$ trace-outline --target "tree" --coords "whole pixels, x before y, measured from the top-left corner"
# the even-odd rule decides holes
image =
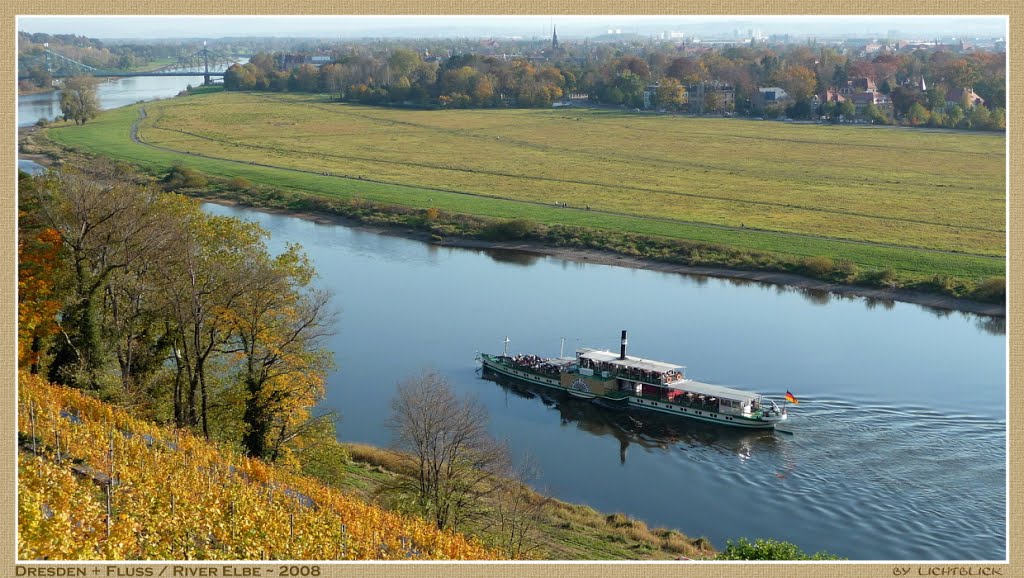
[[[925,94],[928,109],[933,110],[946,107],[947,90],[942,84],[936,83],[925,92]]]
[[[1005,130],[1006,126],[1005,116],[1006,112],[1002,107],[996,107],[991,110],[989,124],[992,129],[997,130]]]
[[[520,464],[516,467],[514,476],[498,481],[498,493],[493,512],[490,518],[499,538],[500,547],[511,559],[521,559],[539,546],[541,537],[537,530],[545,507],[552,499],[535,492],[529,488],[528,483],[537,476],[537,469],[532,459],[528,456],[524,456]]]
[[[333,329],[334,315],[328,308],[330,297],[328,292],[310,288],[315,272],[299,245],[290,245],[284,253],[271,259],[261,244],[247,255],[244,270],[245,287],[231,307],[222,313],[231,327],[233,346],[226,351],[240,355],[236,371],[244,407],[242,445],[249,456],[275,460],[285,439],[308,419],[308,409],[322,396],[325,377],[333,359],[322,343]]]
[[[419,510],[435,522],[438,528],[456,530],[466,520],[482,513],[481,498],[496,491],[500,477],[509,470],[508,448],[493,439],[488,432],[488,417],[486,409],[475,397],[458,399],[445,379],[434,371],[428,371],[418,377],[411,378],[399,384],[392,402],[392,412],[388,425],[394,435],[394,445],[414,475],[393,481],[386,491],[412,494]]]
[[[847,99],[840,103],[839,104],[837,110],[838,114],[842,115],[845,119],[849,119],[854,117],[856,112],[856,107],[850,99]]]
[[[958,105],[953,104],[948,110],[946,117],[946,128],[955,128],[959,126],[964,119],[964,113],[962,108]]]
[[[65,81],[61,90],[60,103],[62,114],[65,120],[74,120],[79,126],[96,117],[99,112],[99,104],[96,92],[97,81],[91,77],[72,77]]]
[[[804,66],[792,66],[786,69],[783,79],[782,86],[791,97],[797,101],[801,101],[808,100],[815,92],[817,85],[817,76],[813,71]]]
[[[723,100],[721,95],[716,90],[709,90],[705,92],[704,99],[704,111],[718,112],[723,108]]]
[[[42,226],[27,204],[34,196],[28,191],[35,186],[36,179],[22,175],[19,180],[20,200],[18,227],[18,365],[28,366],[31,374],[39,373],[41,354],[49,338],[57,332],[56,317],[61,305],[61,296],[58,292],[58,281],[62,272],[60,258],[61,240],[58,232],[52,228]]]
[[[696,84],[706,79],[707,70],[703,63],[695,59],[683,56],[685,57],[675,58],[668,67],[665,72],[666,76],[677,79],[684,85]]]
[[[267,234],[258,225],[231,218],[206,216],[196,202],[179,197],[183,203],[174,208],[174,222],[179,224],[175,241],[176,249],[157,273],[164,302],[166,322],[171,326],[172,341],[170,354],[175,368],[172,396],[175,422],[178,427],[202,425],[203,434],[209,438],[209,382],[207,368],[209,360],[226,347],[231,335],[228,312],[236,305],[248,284],[248,271],[245,267],[247,256],[262,249]]]
[[[656,99],[659,107],[675,110],[682,106],[686,101],[686,91],[679,81],[670,77],[662,78],[656,91]]]
[[[833,101],[825,101],[819,108],[818,113],[822,116],[830,119],[834,122],[838,122],[837,103]]]
[[[873,103],[869,103],[864,109],[862,114],[866,119],[875,124],[887,124],[889,120],[885,112]]]
[[[928,122],[929,115],[927,110],[919,103],[915,102],[910,108],[907,114],[907,121],[913,126],[919,126]]]
[[[54,357],[49,369],[49,380],[95,390],[99,388],[98,374],[110,349],[111,330],[103,325],[104,308],[110,287],[124,271],[153,262],[168,252],[167,217],[158,207],[159,193],[128,181],[117,166],[95,163],[87,174],[71,169],[51,173],[25,191],[32,199],[37,219],[42,226],[52,228],[59,237],[61,246],[60,256],[68,272],[63,279],[62,293],[67,297],[62,305],[59,326],[62,337],[56,341]]]
[[[989,110],[984,105],[978,104],[973,107],[969,112],[967,116],[971,128],[978,130],[990,129],[992,127],[991,122],[991,115]]]

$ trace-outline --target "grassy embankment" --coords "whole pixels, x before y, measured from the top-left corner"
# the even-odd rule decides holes
[[[139,123],[139,138],[161,150],[130,141],[130,126],[139,117],[135,106],[108,112],[84,126],[50,128],[50,139],[80,151],[120,158],[162,175],[177,163],[214,177],[233,178],[317,198],[321,207],[337,207],[359,201],[416,210],[437,209],[441,214],[530,220],[523,237],[562,244],[606,248],[627,254],[685,263],[798,272],[827,280],[892,285],[969,297],[981,281],[1005,275],[1005,206],[1004,139],[1003,135],[667,117],[591,110],[506,110],[410,111],[343,105],[312,95],[202,94],[145,105],[149,116]],[[465,233],[457,227],[432,226],[436,234]],[[274,204],[271,200],[240,191],[243,200]]]
[[[28,559],[493,559],[502,557],[501,551],[487,547],[497,529],[478,523],[466,529],[475,536],[438,531],[430,522],[384,509],[375,503],[377,491],[403,469],[393,453],[366,446],[349,446],[353,459],[303,471],[318,473],[317,479],[253,460],[184,432],[162,428],[73,390],[47,384],[33,376],[22,375],[19,390],[19,558]],[[673,530],[650,530],[643,524],[619,513],[607,517],[587,507],[531,496],[545,504],[536,530],[540,547],[530,555],[552,559],[655,559],[714,556],[707,539],[692,540]]]

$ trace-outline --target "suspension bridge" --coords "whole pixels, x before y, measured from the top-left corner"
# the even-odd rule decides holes
[[[18,80],[29,79],[32,70],[44,69],[54,79],[82,76],[107,77],[170,76],[204,76],[204,84],[210,84],[213,77],[223,77],[226,70],[232,65],[241,62],[244,57],[230,55],[208,48],[204,43],[203,47],[195,53],[181,57],[176,62],[148,71],[103,70],[72,59],[50,49],[47,43],[43,48],[19,55]]]

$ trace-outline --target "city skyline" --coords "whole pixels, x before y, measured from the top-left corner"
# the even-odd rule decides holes
[[[632,16],[628,15],[540,16],[500,15],[382,16],[19,16],[17,31],[30,33],[73,34],[102,39],[142,39],[253,37],[331,38],[349,39],[370,38],[505,37],[540,38],[549,35],[555,26],[561,38],[568,40],[614,34],[633,34],[654,38],[666,32],[681,32],[691,36],[721,37],[750,34],[752,30],[760,35],[787,34],[800,38],[829,37],[888,36],[895,33],[908,37],[1006,37],[1006,16]],[[151,34],[153,29],[161,30],[158,35]]]

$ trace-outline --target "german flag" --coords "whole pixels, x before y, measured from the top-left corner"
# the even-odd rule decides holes
[[[786,394],[785,395],[785,399],[790,402],[795,404],[799,404],[800,403],[791,392],[787,390]]]

